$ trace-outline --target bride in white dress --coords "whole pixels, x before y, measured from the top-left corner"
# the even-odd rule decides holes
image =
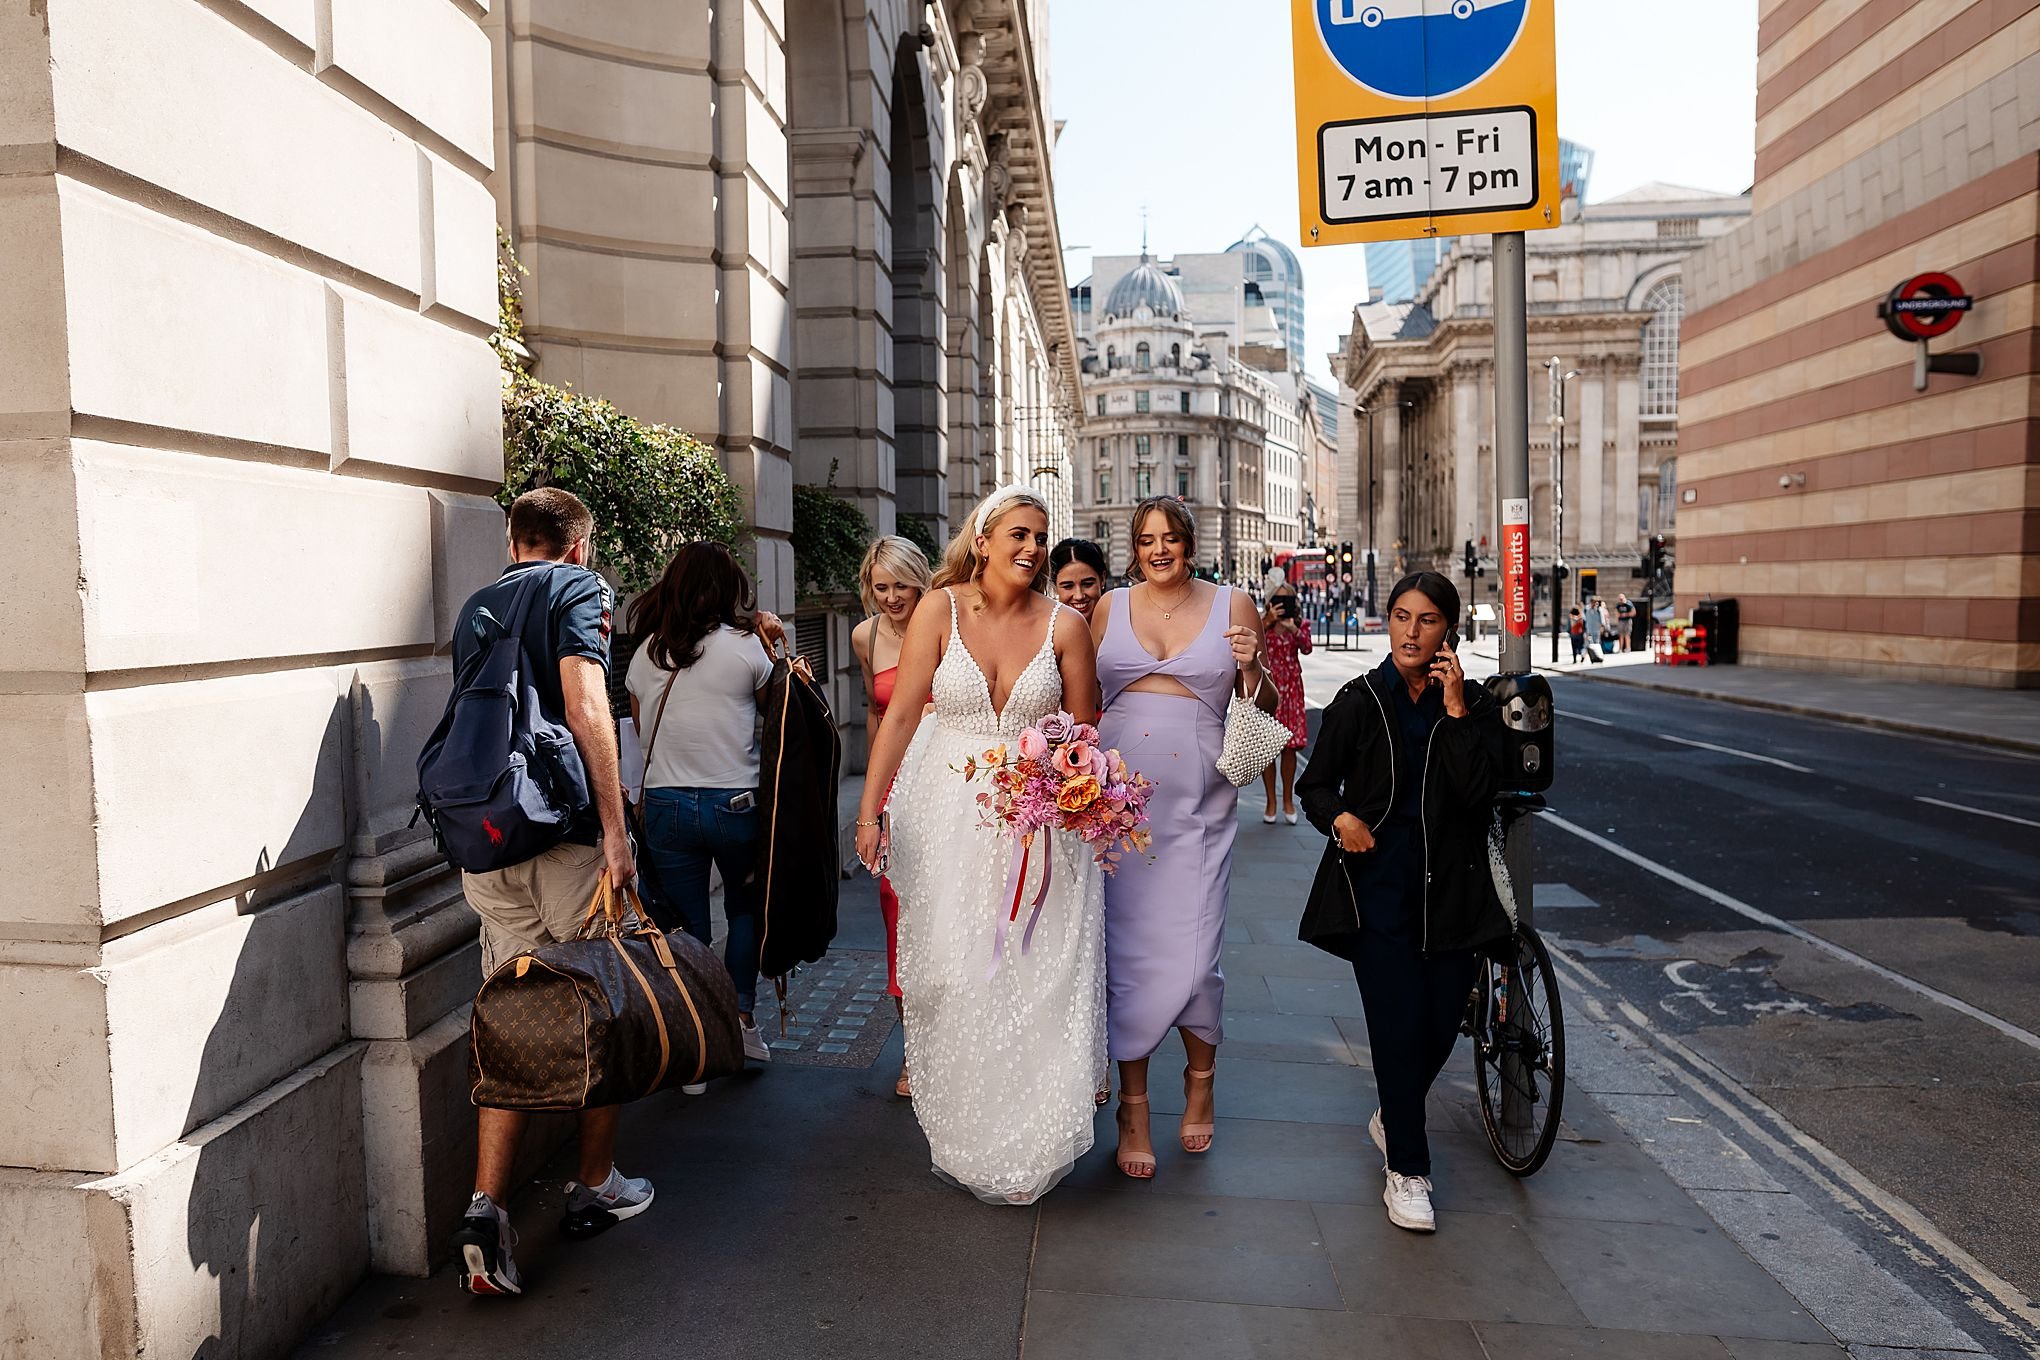
[[[1014,746],[1021,730],[1059,709],[1095,723],[1099,701],[1092,636],[1080,615],[1041,594],[1048,568],[1047,509],[1027,487],[1010,485],[987,498],[959,534],[908,627],[892,704],[872,746],[858,821],[858,857],[875,872],[883,854],[899,901],[899,967],[914,1108],[930,1144],[935,1172],[993,1204],[1030,1204],[1055,1185],[1093,1144],[1094,1088],[1106,1056],[1102,878],[1089,850],[1075,837],[1052,831],[1035,841],[1020,920],[1001,936],[1015,842],[986,827],[976,797],[990,785],[963,779],[964,762],[1002,744]],[[1030,944],[1021,943],[1046,848],[1053,874]]]

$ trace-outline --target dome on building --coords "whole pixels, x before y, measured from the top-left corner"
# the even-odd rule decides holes
[[[1144,257],[1142,263],[1119,280],[1113,287],[1103,310],[1107,316],[1122,319],[1130,317],[1142,306],[1146,306],[1160,318],[1181,319],[1188,310],[1177,282]]]

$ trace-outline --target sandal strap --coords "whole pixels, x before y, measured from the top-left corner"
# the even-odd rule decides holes
[[[1121,1091],[1118,1097],[1120,1103],[1132,1105],[1148,1105],[1149,1097],[1145,1092],[1137,1095]]]
[[[1199,1071],[1185,1067],[1185,1078],[1201,1080],[1215,1077],[1215,1068]]]

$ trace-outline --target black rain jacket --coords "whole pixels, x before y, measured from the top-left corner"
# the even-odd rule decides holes
[[[1494,883],[1488,855],[1488,834],[1506,763],[1504,728],[1498,703],[1482,685],[1465,684],[1466,717],[1443,717],[1434,728],[1423,761],[1422,819],[1425,883],[1419,946],[1426,953],[1477,949],[1507,938],[1513,930]],[[1299,939],[1351,961],[1361,948],[1360,911],[1346,863],[1357,858],[1343,852],[1331,828],[1340,813],[1351,813],[1375,830],[1389,814],[1402,768],[1398,746],[1405,738],[1390,716],[1391,688],[1401,679],[1378,668],[1344,685],[1325,712],[1308,767],[1296,785],[1299,799],[1312,825],[1330,837],[1299,926]]]

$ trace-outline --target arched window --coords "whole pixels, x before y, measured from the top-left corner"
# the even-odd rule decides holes
[[[1108,370],[1116,366],[1116,346],[1112,345],[1108,345],[1106,351],[1106,363]]]
[[[1180,343],[1171,344],[1169,361],[1172,368],[1181,368],[1181,347]]]
[[[1644,308],[1652,314],[1643,331],[1641,372],[1642,382],[1641,414],[1645,416],[1675,416],[1677,412],[1679,341],[1683,309],[1683,279],[1675,275],[1656,284],[1645,297]]]
[[[1144,341],[1137,344],[1135,354],[1135,369],[1140,370],[1148,370],[1151,366],[1151,353],[1149,344]]]

